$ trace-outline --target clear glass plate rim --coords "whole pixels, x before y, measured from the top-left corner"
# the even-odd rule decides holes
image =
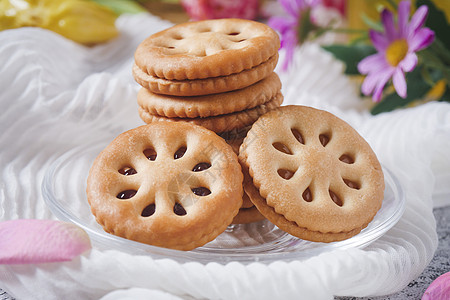
[[[243,254],[242,252],[236,253],[231,253],[224,251],[219,251],[212,253],[189,251],[182,251],[158,247],[141,243],[116,236],[106,233],[100,233],[90,227],[81,219],[65,210],[59,205],[54,193],[54,176],[59,167],[71,157],[75,153],[81,152],[86,153],[94,149],[102,149],[110,142],[107,140],[100,140],[88,147],[84,146],[79,146],[72,149],[63,154],[50,164],[45,173],[41,188],[44,199],[47,204],[58,219],[71,222],[83,228],[88,234],[92,240],[106,246],[110,246],[114,245],[114,249],[120,249],[126,252],[131,247],[139,254],[149,255],[155,258],[170,258],[180,262],[196,261],[204,263],[211,262],[220,262],[224,263],[234,261],[249,263],[257,261],[264,262],[269,262],[277,260],[284,260],[288,261],[293,260],[303,259],[311,256],[311,253],[297,252],[253,253]],[[328,244],[324,243],[322,247],[313,249],[316,254],[337,249],[343,250],[351,248],[363,248],[380,237],[396,224],[403,214],[405,207],[405,198],[403,190],[400,183],[394,174],[387,168],[383,164],[382,168],[388,183],[392,182],[391,188],[394,193],[394,199],[400,202],[397,211],[377,226],[380,227],[390,219],[390,226],[383,228],[383,232],[376,231],[376,227],[370,232],[365,233],[365,243],[356,243],[354,237],[343,241]],[[335,243],[339,243],[339,247],[335,247]]]

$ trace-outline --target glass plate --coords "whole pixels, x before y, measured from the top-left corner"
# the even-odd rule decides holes
[[[110,141],[102,140],[88,147],[77,147],[64,154],[51,164],[44,177],[42,190],[45,201],[57,218],[61,220],[73,222],[84,229],[89,235],[94,245],[100,249],[114,249],[137,255],[149,255],[155,258],[170,258],[180,262],[195,261],[204,263],[211,262],[226,263],[232,261],[247,263],[258,261],[262,262],[299,260],[311,257],[327,251],[338,249],[363,248],[377,239],[398,222],[403,213],[405,200],[404,194],[398,181],[395,177],[387,168],[383,167],[385,178],[385,198],[381,208],[371,223],[357,235],[347,240],[329,243],[312,242],[299,239],[288,234],[279,229],[267,220],[250,224],[228,226],[227,230],[210,243],[191,251],[180,251],[153,246],[125,239],[105,232],[92,215],[86,197],[86,180],[91,165],[96,156],[105,148]]]

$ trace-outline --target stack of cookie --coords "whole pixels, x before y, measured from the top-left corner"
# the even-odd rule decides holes
[[[135,63],[133,67],[133,76],[142,87],[138,94],[139,115],[147,123],[159,121],[183,121],[202,126],[215,132],[226,140],[234,149],[237,154],[241,143],[251,125],[262,115],[282,105],[281,82],[274,69],[278,61],[279,38],[276,32],[263,23],[239,19],[220,19],[180,24],[150,36],[139,45],[135,53]],[[233,223],[248,223],[264,219],[244,193],[244,204]]]
[[[234,137],[234,133],[244,131],[263,114],[281,105],[283,98],[280,92],[281,83],[277,75],[273,72],[278,60],[279,37],[276,32],[266,25],[258,22],[238,19],[221,19],[180,24],[150,36],[139,45],[135,53],[135,63],[133,67],[133,75],[137,82],[143,86],[138,95],[139,114],[146,123],[157,121],[187,121],[207,128],[227,138]]]

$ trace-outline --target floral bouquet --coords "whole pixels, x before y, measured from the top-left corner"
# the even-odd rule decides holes
[[[269,25],[281,32],[282,50],[286,52],[286,58],[283,64],[283,70],[287,69],[293,58],[295,48],[307,41],[313,40],[327,32],[349,33],[354,37],[348,44],[322,46],[345,64],[346,68],[345,73],[349,75],[365,75],[360,91],[366,96],[372,95],[374,103],[371,112],[375,114],[418,103],[429,100],[450,101],[450,26],[444,13],[429,0],[418,0],[414,3],[407,1],[396,2],[392,1],[385,1],[386,5],[380,7],[380,21],[375,21],[363,14],[363,19],[370,30],[347,29],[335,26],[333,19],[326,25],[319,25],[317,20],[314,16],[314,11],[322,6],[332,6],[337,4],[340,11],[345,13],[345,1],[297,0],[278,0],[286,13],[285,17],[274,16],[269,19]],[[410,19],[410,13],[412,6],[417,8]]]

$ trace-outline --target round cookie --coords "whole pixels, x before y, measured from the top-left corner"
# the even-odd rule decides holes
[[[170,80],[149,75],[143,71],[135,64],[133,65],[132,72],[134,79],[143,87],[155,93],[168,95],[181,96],[193,96],[206,95],[225,92],[243,88],[258,82],[272,73],[276,66],[278,61],[279,55],[277,53],[266,61],[252,68],[231,75],[191,80]]]
[[[328,112],[304,106],[285,106],[276,109],[262,116],[253,125],[241,147],[239,158],[243,167],[248,170],[254,184],[244,184],[244,188],[251,200],[262,214],[281,229],[293,235],[306,240],[328,242],[346,239],[360,232],[374,217],[381,206],[384,192],[384,178],[381,166],[371,147],[350,125]]]
[[[241,19],[229,19],[206,20],[195,22],[190,22],[179,24],[154,34],[143,41],[137,48],[135,52],[135,62],[138,67],[150,76],[171,80],[199,79],[222,76],[226,76],[250,69],[266,61],[271,57],[277,54],[280,44],[278,34],[268,26],[259,22]]]
[[[150,114],[149,112],[140,106],[138,108],[139,115],[144,122],[149,123],[160,121],[180,122],[179,121],[192,123],[204,127],[217,133],[221,133],[249,126],[261,116],[267,112],[280,106],[283,101],[283,97],[280,91],[273,99],[265,103],[250,109],[245,110],[228,114],[202,118],[169,118],[162,116]]]
[[[142,87],[138,93],[137,100],[140,107],[154,115],[158,115],[170,118],[186,118],[207,117],[227,114],[252,108],[267,102],[273,98],[281,90],[281,82],[277,74],[273,72],[269,76],[258,82],[248,87],[238,90],[222,93],[210,95],[189,97],[161,95],[153,93]]]
[[[242,183],[243,177],[236,155],[223,139],[205,128],[184,122],[174,123],[161,122],[142,126],[121,134],[108,145],[96,158],[90,170],[87,183],[87,198],[98,223],[108,232],[132,240],[157,246],[182,250],[190,250],[203,245],[222,233],[232,221],[242,204]]]

